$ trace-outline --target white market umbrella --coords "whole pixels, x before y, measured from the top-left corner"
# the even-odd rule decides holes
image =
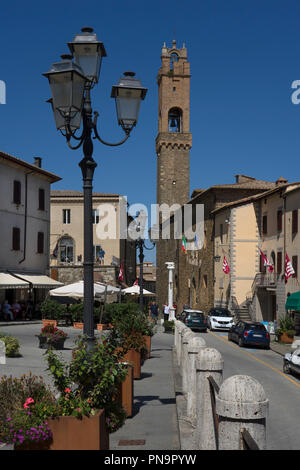
[[[134,285],[132,286],[122,290],[122,293],[126,295],[126,294],[131,295],[140,295],[140,286],[138,285]],[[145,289],[143,289],[143,296],[155,296],[156,294],[149,291]]]
[[[63,296],[65,297],[80,298],[84,298],[84,281],[79,281],[74,283],[67,285],[51,290],[50,289],[49,295],[55,297],[55,296],[59,297]],[[107,293],[116,292],[119,290],[112,286],[98,283],[94,283],[94,297],[101,297],[104,293],[107,285]]]

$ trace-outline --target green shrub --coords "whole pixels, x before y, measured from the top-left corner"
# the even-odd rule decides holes
[[[1,339],[4,341],[6,349],[6,356],[9,357],[16,357],[20,356],[20,351],[19,353],[20,345],[19,340],[16,338],[12,336],[7,336]]]
[[[12,336],[5,333],[0,333],[0,341],[4,341],[5,347],[6,357],[19,357],[20,355],[19,348],[20,350],[20,344],[18,339]]]
[[[43,319],[46,319],[59,320],[64,317],[64,316],[66,312],[66,305],[60,304],[55,301],[51,299],[47,298],[41,303],[40,308],[41,313]]]
[[[84,312],[83,302],[81,302],[77,304],[73,304],[69,306],[69,313],[71,314],[73,322],[83,322]]]

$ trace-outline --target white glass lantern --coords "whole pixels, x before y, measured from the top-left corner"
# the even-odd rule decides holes
[[[93,28],[86,27],[81,29],[81,33],[76,35],[73,42],[68,43],[68,45],[76,63],[80,66],[84,74],[90,82],[97,83],[99,79],[102,57],[106,57],[106,52],[103,43],[98,41],[96,35],[93,31]]]
[[[134,78],[135,73],[131,72],[124,72],[124,77],[121,77],[118,85],[112,87],[111,97],[115,98],[116,102],[117,116],[118,122],[124,130],[130,130],[136,125],[139,113],[141,100],[145,98],[148,89],[142,87],[140,80]]]
[[[78,65],[72,62],[72,57],[68,55],[63,55],[61,62],[52,64],[50,71],[44,74],[42,74],[48,78],[52,95],[52,102],[51,102],[57,129],[64,128],[67,122],[72,123],[72,127],[74,130],[80,128],[82,105],[83,105],[84,89],[86,78]]]

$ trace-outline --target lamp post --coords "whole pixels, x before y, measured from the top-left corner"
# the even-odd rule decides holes
[[[107,55],[103,43],[98,41],[97,37],[92,28],[82,28],[81,33],[76,34],[73,42],[68,43],[71,55],[61,55],[62,61],[52,64],[49,71],[43,75],[48,78],[52,95],[50,101],[54,115],[56,126],[65,138],[70,149],[75,150],[82,146],[84,156],[79,165],[82,172],[84,201],[84,333],[87,338],[87,346],[90,351],[94,343],[93,305],[94,301],[93,244],[92,197],[92,187],[94,172],[97,165],[93,158],[93,139],[98,139],[103,145],[116,146],[123,144],[129,137],[130,133],[137,122],[141,100],[145,98],[148,89],[142,87],[141,82],[133,77],[136,75],[132,72],[125,72],[124,77],[120,78],[118,85],[112,87],[111,97],[115,97],[118,123],[125,132],[125,137],[119,143],[108,143],[101,138],[97,129],[98,112],[94,111],[94,120],[91,99],[91,90],[99,80],[102,58]],[[82,131],[80,136],[75,134],[81,126],[82,120]],[[71,144],[72,139],[76,141],[75,146]]]
[[[143,310],[143,292],[144,288],[143,275],[143,269],[144,253],[144,249],[151,250],[155,247],[155,242],[151,241],[152,245],[150,248],[146,246],[145,241],[144,239],[140,237],[136,241],[136,246],[139,250],[139,254],[138,255],[140,263],[140,271],[139,275],[140,281],[140,287],[139,304],[140,312],[144,311]]]

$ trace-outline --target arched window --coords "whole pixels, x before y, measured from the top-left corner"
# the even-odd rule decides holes
[[[181,132],[182,130],[182,113],[181,109],[177,108],[171,108],[168,115],[168,126],[169,132]]]
[[[59,256],[60,262],[67,263],[73,263],[74,261],[74,242],[72,238],[70,237],[62,237],[59,242]]]
[[[177,52],[176,54],[175,52],[171,54],[170,59],[170,70],[173,70],[174,64],[174,62],[178,62],[178,57]]]

